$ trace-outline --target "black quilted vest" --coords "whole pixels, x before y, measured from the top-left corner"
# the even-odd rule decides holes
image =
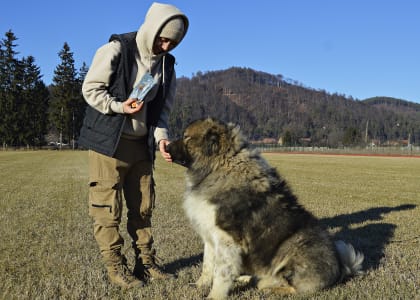
[[[79,145],[111,157],[114,155],[126,120],[126,115],[122,114],[104,114],[100,112],[88,105],[86,109],[85,116],[78,141]],[[115,34],[110,37],[110,41],[117,40],[121,42],[121,54],[113,63],[116,71],[111,79],[111,84],[108,92],[122,102],[128,98],[132,88],[129,84],[132,71],[132,66],[136,63],[135,59],[135,55],[138,51],[135,39],[137,32],[132,32],[119,35]],[[147,104],[147,126],[149,134],[148,140],[151,159],[154,160],[155,146],[155,142],[153,136],[154,127],[156,127],[163,108],[165,103],[165,91],[169,90],[173,73],[175,59],[171,54],[166,54],[165,63],[164,80],[161,81],[157,95],[154,99]]]

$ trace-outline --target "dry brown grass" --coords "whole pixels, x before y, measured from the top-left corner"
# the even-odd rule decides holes
[[[0,234],[2,241],[0,248],[0,299],[202,299],[208,291],[200,291],[189,285],[199,277],[203,244],[189,226],[182,210],[182,197],[184,189],[184,171],[182,167],[166,163],[158,158],[156,167],[157,197],[157,206],[153,220],[157,254],[164,259],[164,266],[178,275],[176,280],[164,282],[153,282],[144,288],[124,291],[108,283],[92,233],[91,221],[87,213],[87,153],[67,151],[40,151],[36,152],[0,152],[0,167],[2,174],[0,185]],[[325,291],[310,295],[284,298],[292,299],[419,299],[420,287],[420,193],[419,180],[420,158],[358,157],[280,154],[266,154],[268,161],[280,171],[289,182],[303,204],[322,220],[337,237],[353,243],[357,248],[365,253],[365,274]],[[232,294],[231,299],[279,299],[239,285]],[[133,260],[128,236],[122,228],[126,243],[125,252],[131,265]]]

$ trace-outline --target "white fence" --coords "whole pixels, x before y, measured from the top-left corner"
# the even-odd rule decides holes
[[[378,155],[392,155],[415,156],[420,156],[420,146],[390,147],[364,147],[366,148],[358,147],[345,147],[339,148],[317,147],[286,147],[280,146],[276,144],[267,144],[263,145],[254,145],[254,147],[258,149],[262,152],[287,152],[304,153],[308,153],[339,154],[355,154]]]

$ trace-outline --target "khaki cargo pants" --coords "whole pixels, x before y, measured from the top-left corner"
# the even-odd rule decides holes
[[[151,219],[155,198],[152,165],[148,155],[147,140],[133,140],[121,139],[114,158],[106,156],[91,150],[89,152],[89,215],[94,219],[94,235],[106,264],[118,263],[122,260],[121,251],[124,241],[119,232],[119,227],[125,199],[127,210],[127,230],[133,241],[133,248],[137,251],[150,253],[153,242],[151,230]]]

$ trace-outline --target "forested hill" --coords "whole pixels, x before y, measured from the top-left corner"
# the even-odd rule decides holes
[[[420,104],[398,99],[387,97],[375,97],[373,98],[369,98],[364,100],[363,102],[375,107],[382,108],[396,112],[404,113],[413,114],[420,112]]]
[[[377,97],[361,101],[345,95],[331,94],[324,90],[317,90],[303,86],[296,81],[286,80],[280,75],[273,75],[246,68],[234,68],[226,70],[198,73],[191,78],[178,78],[177,83],[177,95],[170,121],[173,136],[179,136],[187,124],[196,119],[209,116],[216,117],[224,121],[238,123],[249,139],[256,141],[271,138],[277,140],[281,139],[284,144],[323,146],[360,145],[366,143],[384,144],[406,141],[418,144],[420,140],[420,104],[387,97]]]

